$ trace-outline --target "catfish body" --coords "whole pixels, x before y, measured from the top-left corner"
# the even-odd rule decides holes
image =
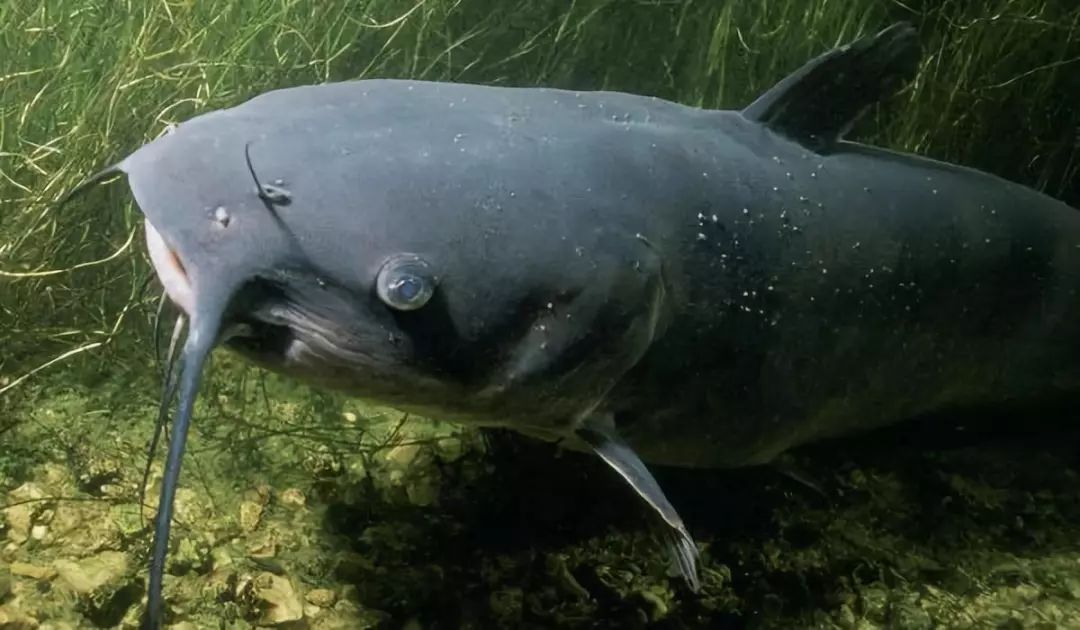
[[[994,404],[1078,394],[1076,287],[1080,282],[1080,213],[1040,193],[979,171],[848,142],[822,155],[735,112],[699,110],[641,96],[398,81],[369,81],[271,93],[259,99],[312,98],[319,107],[291,104],[298,121],[291,129],[259,141],[256,161],[267,178],[282,174],[296,200],[314,197],[319,213],[284,208],[288,221],[303,222],[303,233],[335,235],[316,242],[327,277],[347,277],[351,247],[379,260],[397,250],[421,252],[435,268],[462,270],[443,279],[445,317],[417,318],[413,349],[443,381],[429,402],[417,384],[379,394],[378,399],[453,420],[518,428],[555,437],[583,407],[577,386],[597,387],[598,410],[614,412],[617,426],[646,460],[676,466],[733,466],[762,463],[790,447],[818,438],[874,428],[944,408]],[[606,304],[625,298],[608,290],[620,275],[643,265],[662,268],[663,298],[654,335],[629,341],[617,332],[645,306],[636,286],[606,321],[560,316],[565,296],[596,292]],[[535,350],[562,330],[582,345],[530,372],[503,400],[482,396],[523,348]],[[337,368],[323,374],[312,363],[281,366],[236,338],[232,345],[267,365],[361,396],[372,396],[373,379]],[[565,369],[599,348],[609,357],[621,342],[643,358],[625,373],[603,371],[598,382],[559,380]],[[332,190],[319,200],[321,181],[340,179],[380,197],[375,213],[365,196],[343,205]],[[381,155],[354,172],[333,154]],[[328,126],[370,129],[362,134],[318,132]],[[325,134],[327,144],[304,146],[303,136]],[[308,174],[294,164],[322,164]]]
[[[148,594],[147,625],[157,627],[163,616],[161,590],[173,499],[201,370],[214,346],[227,346],[268,369],[422,415],[480,426],[500,426],[597,454],[625,479],[664,526],[678,566],[692,588],[697,589],[697,545],[643,461],[677,466],[722,467],[765,463],[790,447],[948,410],[1075,400],[1080,392],[1076,288],[1080,279],[1080,214],[1041,193],[981,172],[842,140],[857,115],[915,74],[919,57],[913,28],[899,24],[813,59],[741,111],[704,110],[640,95],[397,80],[367,80],[276,90],[234,107],[195,117],[101,173],[125,172],[145,220],[150,255],[168,294],[191,321],[178,386],[180,400],[162,487]]]
[[[731,139],[754,156],[732,170],[747,185],[716,184],[697,222],[683,223],[667,257],[680,259],[681,302],[673,325],[608,397],[622,432],[646,460],[676,466],[733,466],[766,462],[792,446],[931,415],[995,409],[1038,409],[1080,399],[1080,340],[1076,323],[1080,313],[1080,213],[1063,203],[1022,186],[970,169],[846,142],[827,155],[818,155],[771,133],[749,130],[733,117]],[[714,148],[730,166],[730,144]]]

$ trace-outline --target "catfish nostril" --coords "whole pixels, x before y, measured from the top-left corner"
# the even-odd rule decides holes
[[[259,196],[266,201],[274,205],[279,205],[286,206],[291,204],[291,193],[282,187],[270,184],[261,185]]]

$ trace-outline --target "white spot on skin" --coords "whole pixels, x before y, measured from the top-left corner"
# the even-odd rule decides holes
[[[218,206],[214,212],[214,220],[223,228],[228,227],[231,220],[231,218],[227,210],[224,206]]]

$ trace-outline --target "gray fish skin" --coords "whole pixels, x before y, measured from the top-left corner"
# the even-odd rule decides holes
[[[690,225],[669,245],[683,263],[679,320],[608,396],[622,433],[645,460],[675,466],[723,467],[765,463],[790,447],[940,413],[999,408],[1032,409],[1064,400],[1080,401],[1080,369],[1077,318],[1080,314],[1080,213],[1055,199],[982,172],[845,141],[830,155],[816,155],[762,130],[748,130],[735,120],[727,137],[754,156],[732,169],[730,144],[716,149],[741,185],[719,184],[709,195],[717,207],[695,229],[705,240],[692,240]]]
[[[785,449],[814,439],[886,425],[938,407],[1077,392],[1076,327],[1080,215],[1055,199],[982,172],[847,142],[818,154],[733,111],[702,110],[631,94],[489,87],[395,80],[374,80],[280,90],[192,120],[128,158],[125,165],[138,198],[144,180],[155,188],[143,208],[197,279],[204,267],[264,277],[335,331],[337,350],[291,339],[290,351],[241,337],[230,346],[269,368],[372,399],[455,420],[562,438],[586,413],[612,411],[619,429],[646,461],[678,466],[734,466],[766,462]],[[398,252],[417,252],[440,274],[438,305],[414,314],[392,313],[373,296],[372,281],[382,260]],[[283,230],[258,202],[242,155],[245,141],[260,180],[282,180],[293,201],[277,211]],[[274,319],[281,306],[260,295],[246,305],[249,319]],[[227,207],[233,221],[214,238],[206,238],[211,209]]]

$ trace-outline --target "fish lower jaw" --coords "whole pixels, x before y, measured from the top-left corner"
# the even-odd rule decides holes
[[[177,254],[168,246],[163,238],[149,220],[144,220],[146,242],[150,259],[155,271],[169,298],[182,310],[190,316],[194,311],[194,293],[190,279]]]

